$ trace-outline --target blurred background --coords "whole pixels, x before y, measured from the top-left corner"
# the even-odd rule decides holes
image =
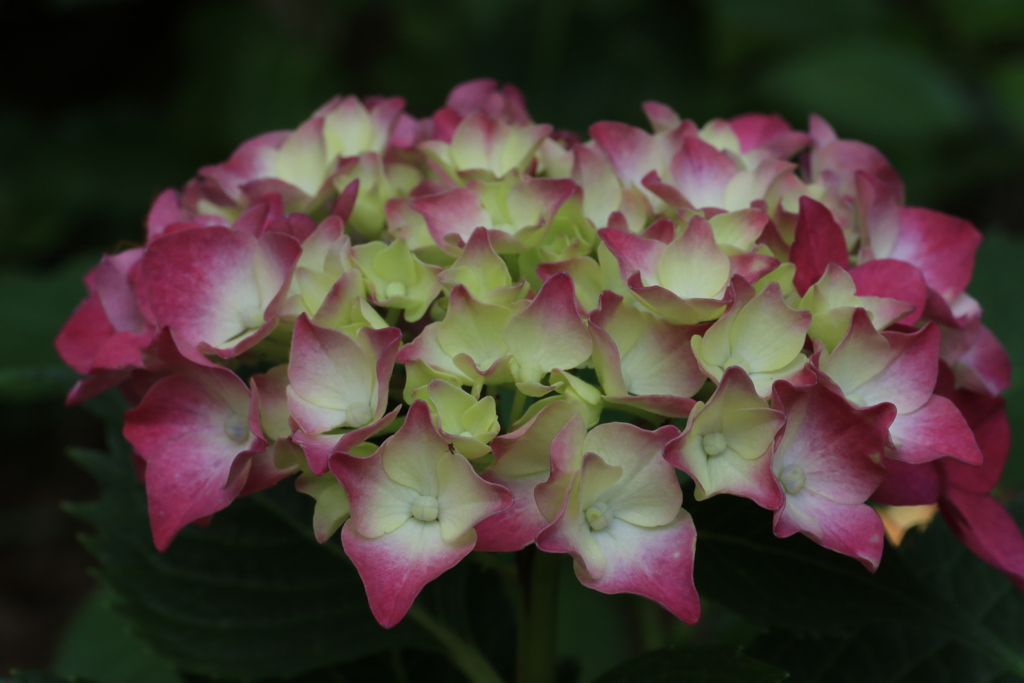
[[[520,86],[535,119],[583,133],[591,122],[610,118],[643,125],[640,102],[656,98],[696,121],[750,111],[779,112],[801,128],[812,111],[826,117],[842,137],[862,139],[882,149],[905,179],[908,201],[968,218],[986,234],[971,291],[986,309],[985,321],[1024,366],[1024,266],[1024,3],[1019,0],[770,0],[183,0],[9,0],[1,3],[5,30],[0,52],[0,399],[0,676],[11,667],[44,668],[69,655],[61,637],[93,586],[87,554],[74,538],[83,528],[60,509],[61,502],[95,496],[92,481],[63,455],[69,446],[102,446],[102,428],[84,408],[64,408],[62,396],[74,375],[58,361],[51,340],[85,291],[79,278],[102,254],[141,241],[147,206],[162,188],[182,185],[200,165],[222,161],[242,140],[267,130],[294,127],[335,93],[403,95],[411,112],[423,117],[439,106],[454,83],[486,75]],[[1007,497],[1024,489],[1024,450],[1017,446],[1000,493]],[[1007,399],[1017,435],[1024,433],[1024,391],[1019,370]]]

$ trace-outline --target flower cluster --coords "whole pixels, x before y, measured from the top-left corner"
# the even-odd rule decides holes
[[[981,234],[963,219],[904,205],[902,182],[882,154],[864,143],[839,138],[824,120],[812,116],[808,132],[796,131],[777,115],[749,114],[698,126],[661,103],[643,105],[653,132],[613,121],[593,124],[589,140],[533,122],[517,89],[480,79],[458,86],[431,118],[414,119],[399,98],[335,98],[295,130],[269,133],[245,142],[223,163],[202,168],[182,191],[166,190],[148,214],[145,244],[104,258],[85,278],[89,293],[56,340],[64,360],[83,376],[68,397],[74,403],[116,386],[135,404],[124,421],[145,484],[155,545],[165,550],[182,528],[295,474],[295,488],[317,500],[312,526],[321,543],[337,534],[364,582],[373,614],[386,627],[401,620],[424,585],[474,551],[516,551],[527,546],[572,556],[579,581],[601,592],[642,594],[691,624],[701,611],[692,576],[697,529],[685,508],[678,470],[692,478],[697,501],[720,493],[746,497],[770,512],[776,536],[800,534],[875,569],[885,537],[876,505],[936,504],[969,548],[1024,586],[1024,537],[991,494],[1008,452],[1008,427],[999,393],[1009,384],[1009,362],[966,289]]]

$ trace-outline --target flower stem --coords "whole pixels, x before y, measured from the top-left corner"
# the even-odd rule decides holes
[[[526,396],[525,394],[517,390],[514,396],[509,415],[509,420],[508,431],[512,431],[512,425],[521,418],[525,410]]]
[[[475,646],[460,637],[416,604],[408,611],[408,617],[416,622],[432,635],[444,648],[450,661],[473,683],[504,683],[502,678],[495,670],[491,664]]]
[[[520,572],[523,595],[517,656],[517,683],[553,683],[555,679],[558,582],[559,578],[559,556],[539,551],[534,545],[525,549],[520,555]]]

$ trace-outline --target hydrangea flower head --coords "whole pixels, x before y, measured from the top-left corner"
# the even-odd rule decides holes
[[[56,338],[61,357],[81,375],[69,403],[116,386],[132,403],[123,430],[143,466],[154,543],[163,551],[186,525],[203,522],[239,497],[284,484],[317,499],[311,527],[319,542],[340,543],[362,577],[373,614],[387,628],[401,621],[424,586],[474,551],[513,552],[534,544],[540,552],[571,555],[579,581],[600,592],[642,594],[691,624],[701,613],[693,575],[698,529],[686,508],[718,494],[756,501],[777,536],[799,534],[876,569],[884,542],[881,521],[871,504],[937,504],[965,545],[1024,586],[1024,538],[991,493],[1006,459],[1008,431],[1000,392],[1009,385],[1009,362],[998,340],[980,322],[981,306],[966,294],[981,233],[964,220],[904,203],[902,181],[879,150],[841,137],[818,116],[801,132],[776,115],[752,113],[697,125],[662,103],[644,103],[651,131],[608,120],[593,124],[587,140],[533,120],[518,89],[483,79],[456,86],[440,109],[423,119],[407,112],[402,98],[335,97],[296,127],[247,140],[222,163],[205,166],[182,189],[160,193],[147,218],[144,245],[105,257],[85,278],[87,296]],[[694,483],[680,488],[677,470]]]

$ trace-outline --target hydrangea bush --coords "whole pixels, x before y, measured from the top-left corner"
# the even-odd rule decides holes
[[[441,109],[423,120],[406,113],[401,98],[334,98],[293,131],[270,132],[245,142],[223,163],[204,167],[181,189],[160,193],[147,216],[145,243],[105,257],[86,277],[88,294],[56,339],[60,354],[82,377],[68,397],[73,404],[115,387],[133,404],[123,424],[145,486],[154,545],[163,552],[186,525],[205,523],[236,500],[274,486],[292,486],[317,501],[310,525],[320,543],[340,543],[362,579],[372,614],[387,629],[401,622],[424,587],[476,551],[568,554],[580,583],[599,592],[643,595],[689,624],[702,615],[693,576],[698,529],[683,503],[723,494],[753,500],[778,538],[800,534],[875,571],[886,543],[882,515],[894,506],[934,504],[964,545],[1024,588],[1024,539],[1007,510],[991,496],[1009,450],[1009,429],[999,394],[1009,384],[1009,360],[966,291],[981,234],[965,220],[904,204],[902,181],[878,149],[839,136],[816,115],[802,132],[775,115],[748,114],[697,125],[661,103],[643,104],[652,131],[606,120],[590,126],[588,139],[532,121],[519,90],[482,79],[456,86]]]

